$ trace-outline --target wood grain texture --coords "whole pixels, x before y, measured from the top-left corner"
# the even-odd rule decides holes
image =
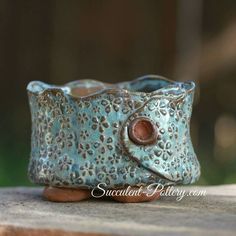
[[[27,228],[12,226],[0,226],[0,235],[3,236],[45,236],[43,235],[52,236],[95,236],[110,236],[107,234],[89,233],[77,232],[73,232],[60,230],[54,229],[37,229]]]
[[[178,187],[178,189],[188,191],[193,188],[196,190],[206,190],[206,196],[198,197],[186,197],[178,202],[175,197],[162,197],[157,201],[145,203],[138,203],[128,204],[118,203],[108,199],[99,200],[91,199],[75,203],[58,203],[46,201],[42,198],[42,188],[0,188],[0,236],[17,235],[37,235],[94,235],[180,235],[235,235],[236,227],[236,185],[222,185],[224,186],[196,187]]]

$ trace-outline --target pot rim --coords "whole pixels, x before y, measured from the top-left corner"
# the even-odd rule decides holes
[[[97,95],[105,93],[110,93],[127,94],[139,96],[147,95],[151,97],[155,95],[159,95],[162,96],[166,94],[176,95],[192,93],[195,89],[195,83],[192,81],[184,81],[179,82],[168,79],[162,76],[149,74],[149,75],[141,76],[134,80],[122,82],[115,83],[111,84],[91,79],[85,79],[72,81],[63,85],[58,86],[40,81],[31,81],[27,87],[27,91],[35,95],[41,95],[50,92],[57,92],[59,91],[73,98],[88,98]],[[79,87],[90,88],[95,86],[99,87],[99,89],[87,95],[76,95],[72,94],[72,89],[79,88]],[[157,88],[150,91],[135,90],[135,86],[142,84],[144,85],[149,83],[149,86],[156,83]],[[162,82],[165,86],[160,86]],[[159,87],[157,86],[159,82]]]

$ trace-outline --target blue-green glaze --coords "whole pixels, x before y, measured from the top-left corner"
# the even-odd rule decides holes
[[[194,183],[200,177],[200,167],[192,146],[189,128],[195,86],[193,82],[174,82],[158,76],[151,75],[142,77],[133,81],[109,85],[93,80],[84,80],[72,82],[63,86],[55,86],[36,81],[31,82],[27,87],[32,117],[32,147],[29,168],[29,177],[34,183],[53,186],[79,188],[93,188],[99,183],[106,183],[108,188],[120,188],[128,185],[133,186],[147,185],[153,183],[160,183],[166,185]],[[158,134],[157,140],[151,145],[139,145],[130,140],[128,133],[128,128],[131,121],[138,117],[147,117],[155,124]],[[85,88],[89,91],[94,91],[86,95],[80,95],[80,88]]]

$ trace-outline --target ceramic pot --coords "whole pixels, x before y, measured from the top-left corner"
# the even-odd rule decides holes
[[[100,183],[105,183],[106,189],[121,188],[128,186],[138,187],[154,183],[160,183],[166,186],[170,185],[194,183],[200,176],[200,167],[193,148],[190,135],[190,122],[195,86],[193,82],[174,82],[159,76],[149,75],[137,79],[133,81],[114,84],[108,84],[93,80],[81,80],[72,82],[62,86],[49,85],[38,81],[31,82],[27,87],[32,117],[32,147],[29,168],[29,176],[32,182],[47,186],[67,188],[90,189],[95,187]]]

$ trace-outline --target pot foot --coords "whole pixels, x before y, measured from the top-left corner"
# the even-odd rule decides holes
[[[148,195],[146,192],[140,193],[140,195],[136,196],[112,196],[112,199],[119,202],[126,203],[132,203],[149,202],[154,201],[160,198],[160,193],[159,191],[153,194]],[[132,188],[129,190],[138,190],[138,188]]]
[[[91,195],[90,190],[82,189],[63,188],[51,187],[45,187],[43,193],[43,195],[47,200],[55,202],[76,202],[88,199],[92,196]]]

